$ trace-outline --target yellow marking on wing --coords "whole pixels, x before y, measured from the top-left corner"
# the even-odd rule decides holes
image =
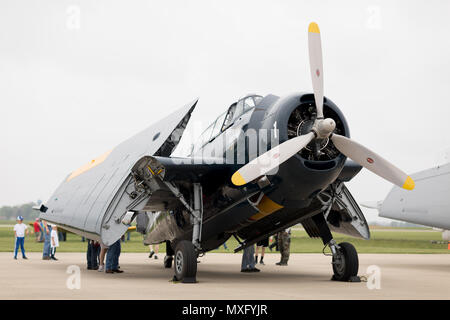
[[[74,178],[91,169],[105,161],[106,159],[112,151],[113,150],[110,150],[97,158],[92,160],[88,163],[79,168],[71,173],[69,177],[66,180],[67,182]]]
[[[257,207],[259,211],[260,212],[250,217],[251,220],[256,221],[261,219],[273,213],[274,212],[279,210],[283,208],[283,206],[275,202],[265,195],[264,195]]]
[[[308,30],[308,32],[317,33],[321,34],[320,33],[320,31],[318,26],[317,23],[313,22],[311,23],[310,24]]]
[[[407,190],[413,190],[415,187],[415,183],[413,179],[409,176],[408,176],[405,182],[402,187],[403,188]]]

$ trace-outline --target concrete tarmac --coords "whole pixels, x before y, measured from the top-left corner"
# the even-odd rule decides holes
[[[164,254],[160,254],[158,260],[150,259],[146,253],[122,253],[120,260],[121,267],[125,272],[121,274],[107,274],[86,269],[86,253],[57,253],[58,261],[43,261],[40,253],[28,253],[29,260],[22,260],[19,253],[18,260],[13,260],[12,253],[0,253],[0,299],[201,299],[400,299],[450,299],[450,255],[426,254],[359,254],[360,266],[359,275],[366,275],[368,266],[377,265],[380,271],[380,288],[376,289],[374,281],[355,283],[330,281],[332,273],[331,258],[318,254],[292,254],[287,267],[274,266],[279,258],[279,254],[267,254],[265,258],[265,266],[259,266],[261,273],[240,273],[241,254],[216,254],[210,253],[200,259],[196,284],[172,283],[173,269],[165,269],[162,264]],[[74,280],[74,274],[67,273],[69,266],[78,266],[80,270],[80,289],[68,289],[67,284],[68,279]],[[372,283],[372,290],[367,287]]]

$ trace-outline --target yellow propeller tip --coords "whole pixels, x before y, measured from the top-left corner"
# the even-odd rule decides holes
[[[318,26],[317,23],[313,22],[309,24],[308,32],[317,33],[321,34],[320,33],[320,31]]]
[[[415,187],[415,183],[413,179],[409,176],[408,176],[403,186],[401,187],[407,190],[413,190]]]
[[[235,172],[232,177],[231,180],[234,185],[239,186],[246,184],[246,182],[242,176],[239,172]]]

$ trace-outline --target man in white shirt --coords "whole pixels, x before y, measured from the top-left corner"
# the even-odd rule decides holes
[[[14,259],[17,259],[17,255],[19,247],[20,246],[23,258],[23,259],[27,259],[25,252],[24,245],[25,235],[28,235],[28,229],[27,225],[23,223],[24,218],[22,216],[18,216],[17,219],[17,223],[14,227],[15,238],[16,238],[15,242]]]

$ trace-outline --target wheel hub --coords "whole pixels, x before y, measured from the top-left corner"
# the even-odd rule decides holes
[[[334,264],[336,272],[339,274],[344,274],[346,266],[345,259],[342,253],[339,252],[336,256],[333,256],[332,263]]]
[[[176,270],[178,274],[180,274],[182,273],[183,265],[183,255],[181,251],[179,251],[176,253],[175,266]]]

